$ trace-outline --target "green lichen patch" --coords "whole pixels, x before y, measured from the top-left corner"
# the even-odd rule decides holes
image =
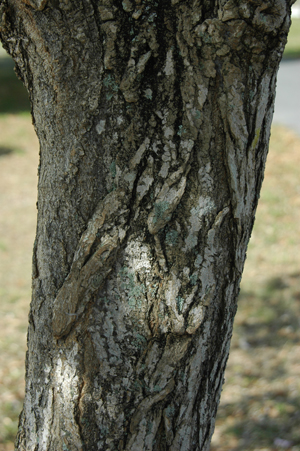
[[[164,219],[165,213],[168,210],[169,206],[169,202],[165,201],[163,201],[155,203],[154,208],[154,223],[157,223],[159,220]]]
[[[186,129],[182,126],[184,125],[180,125],[177,132],[177,135],[181,137],[182,135],[182,134],[186,133]]]
[[[190,282],[192,286],[193,284],[193,286],[197,284],[198,276],[198,274],[196,273],[192,274],[190,277]]]
[[[200,119],[201,117],[201,112],[198,110],[196,110],[195,113],[195,117],[196,119]]]
[[[110,166],[110,168],[109,166],[110,172],[113,178],[117,177],[116,176],[116,163],[117,162],[113,161]]]
[[[183,306],[184,302],[184,298],[183,298],[180,296],[179,295],[176,299],[177,307],[179,313],[183,312],[182,311]]]
[[[126,293],[129,306],[133,309],[142,307],[146,292],[146,288],[144,284],[135,281],[134,273],[130,271],[128,267],[123,267],[119,272],[121,279],[121,287]]]
[[[173,229],[171,229],[166,234],[166,236],[165,240],[166,244],[172,246],[176,246],[178,243],[178,235],[179,235],[177,231]]]
[[[174,416],[175,410],[174,406],[172,405],[168,405],[168,406],[165,410],[166,416],[170,418],[172,418]]]
[[[140,334],[136,334],[135,337],[134,343],[135,347],[139,348],[140,349],[144,349],[147,345],[147,340],[144,336]]]
[[[108,92],[107,91],[106,96],[107,100],[111,100],[118,91],[119,89],[119,87],[115,80],[114,76],[110,74],[109,74],[104,78],[103,83],[103,85],[107,88]]]

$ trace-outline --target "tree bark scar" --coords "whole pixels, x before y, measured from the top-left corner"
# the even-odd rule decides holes
[[[143,400],[138,407],[132,418],[130,425],[130,431],[133,435],[136,431],[140,422],[147,412],[151,409],[153,405],[161,401],[166,398],[166,396],[172,392],[175,386],[175,381],[173,377],[160,392],[154,395],[148,397]]]
[[[115,251],[125,238],[127,229],[125,225],[128,219],[129,209],[122,209],[122,203],[127,200],[124,192],[116,190],[108,195],[104,200],[100,202],[96,210],[80,240],[77,251],[76,251],[70,272],[58,293],[53,305],[53,333],[56,338],[61,338],[69,333],[73,324],[77,320],[79,304],[83,301],[86,294],[95,292],[104,282],[111,270],[116,257]],[[92,248],[95,243],[100,232],[102,232],[102,239],[94,252],[90,254]],[[104,223],[112,225],[105,233],[102,229]],[[113,229],[117,226],[116,230]]]
[[[43,10],[48,2],[48,0],[22,0],[24,4],[31,6],[33,9],[41,11],[42,10]]]

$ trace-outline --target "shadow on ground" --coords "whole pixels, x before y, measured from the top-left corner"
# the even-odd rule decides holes
[[[0,157],[8,155],[14,152],[14,149],[8,147],[2,146],[0,146]]]
[[[300,344],[300,336],[299,332],[300,320],[300,285],[297,289],[300,279],[300,273],[282,277],[278,277],[270,279],[257,291],[241,291],[239,299],[239,306],[241,313],[237,315],[236,324],[239,333],[246,341],[251,348],[268,347],[283,347],[287,342],[291,343]],[[247,310],[248,315],[245,314]]]
[[[225,376],[225,383],[216,423],[216,432],[211,451],[230,451],[283,450],[300,451],[300,445],[300,326],[300,273],[270,279],[248,291],[242,290],[239,299],[239,304],[232,341],[231,351]]]
[[[296,446],[298,451],[300,443],[299,427],[300,421],[300,396],[288,397],[283,387],[283,391],[270,391],[265,393],[263,399],[259,396],[244,396],[240,402],[221,405],[218,414],[218,421],[225,421],[230,424],[222,431],[224,435],[230,436],[231,442],[236,444],[228,447],[224,446],[223,450],[238,451],[268,449],[274,450],[289,449]],[[255,418],[252,417],[255,411],[259,412]],[[211,451],[221,449],[212,447]],[[284,446],[275,445],[281,442]]]

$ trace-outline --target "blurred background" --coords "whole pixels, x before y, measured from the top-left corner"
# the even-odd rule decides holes
[[[279,450],[300,451],[300,179],[299,175],[300,161],[300,0],[293,7],[292,25],[284,57],[279,70],[275,111],[268,159],[263,187],[243,277],[230,353],[211,451],[274,451]],[[31,274],[31,257],[36,225],[36,197],[38,154],[38,142],[31,122],[30,107],[25,89],[14,73],[12,61],[0,45],[0,451],[12,451],[24,394],[24,366],[26,347],[26,335],[30,296]]]

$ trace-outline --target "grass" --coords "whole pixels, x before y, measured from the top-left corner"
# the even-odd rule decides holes
[[[30,111],[30,106],[28,97],[27,93],[22,84],[15,74],[12,70],[14,66],[13,62],[10,58],[4,57],[0,58],[0,113],[15,113],[26,112]],[[13,91],[14,95],[10,96]]]
[[[0,119],[0,451],[13,449],[11,443],[14,439],[24,394],[24,361],[26,346],[26,334],[28,309],[30,298],[31,263],[32,248],[35,230],[36,214],[35,204],[36,200],[36,195],[38,155],[38,145],[29,114],[23,115],[1,114]]]
[[[0,45],[0,451],[9,451],[13,449],[13,443],[17,428],[19,414],[22,407],[24,392],[24,362],[26,346],[27,317],[30,298],[31,263],[32,246],[35,232],[36,216],[36,211],[35,207],[36,197],[38,154],[38,142],[31,123],[30,107],[26,91],[14,73],[12,60],[8,57]]]
[[[27,93],[22,84],[12,69],[13,69],[14,65],[13,61],[7,54],[0,44],[0,113],[13,113],[30,112],[30,105]]]
[[[292,19],[292,23],[288,37],[288,40],[285,49],[284,54],[284,58],[299,58],[300,56],[300,20],[299,18]]]
[[[268,162],[254,229],[248,251],[248,256],[242,283],[231,348],[211,451],[275,451],[279,450],[300,451],[300,281],[300,184],[299,177],[300,157],[300,139],[293,133],[285,128],[273,127]],[[24,366],[27,320],[30,299],[31,257],[35,231],[36,211],[35,207],[37,178],[36,173],[38,162],[38,143],[32,127],[27,96],[20,82],[12,72],[12,65],[0,45],[0,451],[12,451],[24,394]],[[300,20],[294,19],[285,56],[295,55],[300,47]]]

